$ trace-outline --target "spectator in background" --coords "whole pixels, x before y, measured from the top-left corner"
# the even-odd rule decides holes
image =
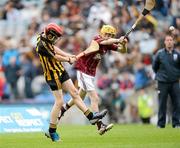
[[[18,99],[19,95],[18,96],[17,83],[18,79],[20,76],[20,65],[17,65],[16,62],[16,57],[11,57],[9,63],[9,65],[5,67],[5,76],[7,81],[10,86],[11,92],[10,97],[16,99]]]
[[[6,81],[6,79],[4,75],[3,69],[0,68],[0,102],[6,100],[7,98],[7,101],[10,97],[10,91],[8,85]]]
[[[2,72],[1,68],[0,71],[0,103],[3,98],[4,92],[5,83],[5,80],[2,75],[3,75]]]
[[[156,10],[160,12],[162,14],[160,15],[167,16],[168,14],[169,9],[171,2],[170,4],[170,0],[156,0]]]
[[[124,111],[126,106],[125,101],[121,94],[119,90],[119,87],[117,83],[112,83],[111,86],[111,88],[108,95],[110,97],[107,99],[112,99],[111,106],[112,106],[111,108],[112,114],[110,114],[110,120],[115,122],[116,123],[122,122],[119,120],[121,120],[120,118],[122,117],[123,111]]]
[[[27,53],[23,55],[22,54],[21,61],[21,70],[24,77],[25,85],[24,91],[25,93],[25,97],[28,98],[32,99],[33,98],[33,94],[31,86],[33,78],[35,77],[36,73],[36,68],[33,64],[31,56]]]
[[[137,90],[145,87],[149,85],[150,83],[150,79],[147,72],[146,71],[145,67],[144,67],[143,63],[137,63],[136,65],[135,80],[135,89]]]
[[[123,112],[126,106],[124,98],[121,94],[120,89],[122,82],[120,84],[120,81],[118,79],[118,71],[116,70],[113,71],[116,72],[112,74],[110,86],[108,95],[107,95],[109,100],[110,98],[112,106],[111,110],[112,114],[110,114],[110,119],[116,122],[119,122]],[[124,83],[124,87],[126,87],[125,85]]]
[[[3,53],[2,60],[2,65],[4,70],[6,81],[10,87],[10,97],[15,98],[17,99],[19,95],[18,94],[17,85],[17,81],[20,76],[20,66],[19,53],[16,47],[16,43],[15,39],[8,38],[7,45],[8,45]]]
[[[60,9],[60,5],[58,1],[59,0],[52,0],[48,3],[49,7],[47,8],[50,15],[50,17],[55,18],[59,17],[61,12]]]
[[[171,13],[173,17],[178,17],[179,15],[180,5],[180,1],[178,0],[173,0],[172,4],[171,2],[171,6],[170,10],[171,8]]]
[[[155,77],[158,82],[158,96],[159,102],[158,119],[157,126],[160,128],[165,128],[166,122],[166,115],[167,101],[168,95],[170,95],[172,103],[173,108],[172,113],[172,127],[175,128],[180,128],[180,87],[179,83],[180,77],[180,53],[174,49],[174,39],[172,34],[168,33],[165,37],[164,41],[165,47],[157,52],[153,61],[153,69],[156,74],[156,77]]]
[[[99,0],[95,2],[94,5],[92,5],[90,9],[88,18],[87,19],[88,23],[91,24],[96,20],[100,22],[99,23],[102,21],[106,24],[111,24],[111,20],[112,16],[109,6],[107,5],[107,1]]]
[[[150,120],[153,114],[153,110],[152,106],[153,108],[153,103],[152,96],[148,95],[144,88],[142,88],[138,91],[140,91],[140,95],[138,97],[138,111],[140,118],[142,122],[142,123],[147,124],[151,123],[150,122]]]
[[[122,74],[122,78],[120,82],[120,89],[124,91],[131,89],[133,89],[133,84],[134,86],[132,79],[131,81],[130,74],[127,72],[123,72]]]
[[[2,19],[13,22],[16,21],[18,21],[20,18],[20,14],[19,10],[14,7],[14,2],[12,1],[7,1],[4,8],[3,12],[3,16]]]
[[[17,48],[15,47],[17,47],[17,43],[16,40],[9,37],[7,39],[7,43],[6,47],[7,46],[4,51],[2,57],[2,65],[6,70],[6,65],[7,67],[10,63],[11,56],[12,57],[16,57],[16,65],[20,65],[19,54],[20,56],[20,54]]]

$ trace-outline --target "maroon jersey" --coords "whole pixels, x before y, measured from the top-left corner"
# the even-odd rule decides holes
[[[95,40],[99,45],[99,50],[95,52],[89,54],[81,57],[81,58],[78,59],[75,65],[75,68],[80,71],[89,75],[94,76],[95,76],[96,72],[96,68],[102,57],[105,53],[107,53],[108,50],[112,50],[116,51],[117,50],[117,46],[116,44],[108,45],[100,45],[100,42],[104,40],[103,38],[102,40],[102,37],[98,35],[99,36],[95,36],[93,40]]]

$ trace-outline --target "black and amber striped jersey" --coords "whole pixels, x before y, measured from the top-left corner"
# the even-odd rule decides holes
[[[36,52],[38,53],[40,60],[41,64],[43,68],[44,75],[47,81],[52,80],[59,79],[59,78],[62,74],[64,70],[64,68],[61,62],[55,59],[54,56],[55,55],[54,52],[54,48],[52,44],[44,37],[42,36],[44,35],[40,34],[37,39],[37,41]]]

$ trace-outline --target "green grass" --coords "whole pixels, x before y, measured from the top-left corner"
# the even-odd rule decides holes
[[[61,135],[62,141],[57,143],[53,142],[45,137],[43,133],[24,133],[0,134],[0,148],[180,148],[180,129],[174,129],[168,126],[164,129],[159,129],[154,126],[150,125],[140,125],[132,124],[130,125],[115,125],[113,129],[107,133],[105,135],[101,136],[97,134],[96,127],[90,125],[86,126],[80,126],[64,125],[60,127],[58,132],[62,134]]]

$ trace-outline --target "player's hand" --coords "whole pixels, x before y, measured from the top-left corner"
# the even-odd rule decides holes
[[[77,61],[76,55],[75,57],[69,57],[69,63],[72,64]]]
[[[76,55],[70,55],[70,57],[75,58],[76,58]]]
[[[124,44],[126,44],[128,42],[126,37],[125,39],[124,36],[121,36],[119,39],[119,43]]]
[[[118,51],[121,53],[127,53],[127,47],[123,45],[120,43],[119,43],[118,47]]]
[[[127,53],[127,39],[126,38],[122,40],[124,41],[118,43],[117,46],[118,44],[118,51],[121,53]]]

